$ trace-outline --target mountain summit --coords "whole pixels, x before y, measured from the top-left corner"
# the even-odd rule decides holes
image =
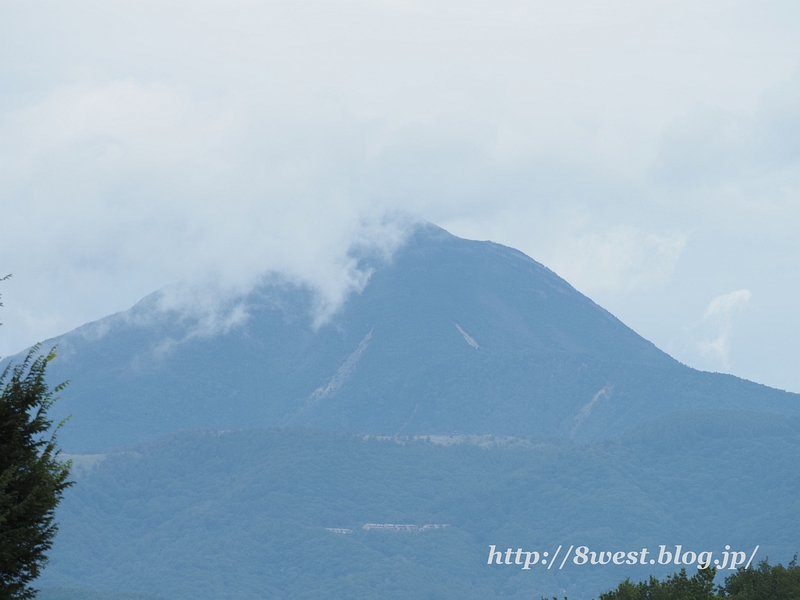
[[[74,417],[60,435],[61,445],[73,452],[97,451],[187,429],[231,429],[268,426],[308,427],[382,435],[489,434],[584,441],[603,439],[674,411],[732,409],[800,415],[800,397],[730,376],[696,371],[675,361],[541,264],[518,251],[498,244],[460,239],[431,224],[416,228],[392,258],[377,265],[363,291],[352,295],[329,321],[317,328],[312,319],[313,295],[309,289],[284,283],[266,283],[236,302],[239,318],[214,331],[201,332],[198,321],[176,311],[160,309],[155,294],[127,311],[92,323],[51,341],[60,344],[60,358],[52,364],[51,377],[73,381],[55,409]]]

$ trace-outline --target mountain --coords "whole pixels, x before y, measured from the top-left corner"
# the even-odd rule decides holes
[[[800,418],[737,412],[695,411],[665,415],[614,440],[582,444],[569,441],[543,444],[505,438],[380,438],[305,429],[257,429],[227,432],[183,432],[103,455],[74,457],[77,484],[68,491],[58,513],[60,531],[40,585],[155,594],[169,600],[280,599],[469,599],[567,597],[571,600],[590,600],[627,577],[663,576],[681,568],[673,564],[575,564],[574,556],[561,567],[486,564],[490,548],[545,552],[584,546],[594,552],[640,552],[643,547],[657,560],[661,544],[672,553],[678,544],[688,553],[713,552],[711,559],[724,560],[726,547],[749,556],[759,546],[755,559],[787,563],[798,549]],[[414,527],[364,528],[367,524],[400,524]],[[717,583],[735,571],[720,570]]]
[[[59,432],[59,444],[72,455],[76,483],[57,510],[60,531],[40,583],[50,598],[133,598],[146,593],[170,600],[217,598],[528,598],[546,595],[589,600],[626,577],[662,576],[679,568],[673,564],[593,564],[523,570],[517,565],[486,565],[489,548],[551,552],[584,546],[603,553],[682,548],[690,552],[711,551],[719,558],[760,546],[759,556],[786,562],[796,550],[800,534],[796,458],[800,449],[800,397],[730,376],[696,371],[675,361],[543,266],[520,252],[497,244],[460,239],[430,224],[415,228],[391,258],[356,252],[352,256],[370,279],[320,325],[314,290],[274,277],[210,313],[167,302],[170,290],[151,295],[129,310],[86,325],[46,343],[59,345],[59,357],[49,367],[52,382],[72,381],[52,410],[52,417],[74,416]]]
[[[488,434],[586,442],[612,437],[671,412],[690,410],[743,410],[800,416],[800,397],[730,376],[696,371],[672,359],[544,266],[516,250],[489,242],[463,240],[429,224],[412,230],[403,246],[388,260],[367,256],[356,257],[372,274],[361,293],[353,293],[326,323],[316,327],[313,316],[315,297],[310,288],[270,279],[246,296],[231,300],[215,322],[162,306],[160,294],[154,294],[127,311],[87,325],[44,344],[58,344],[60,352],[50,371],[53,381],[72,380],[52,414],[73,417],[60,434],[61,444],[70,452],[97,452],[181,430],[259,427],[300,427],[385,435]]]

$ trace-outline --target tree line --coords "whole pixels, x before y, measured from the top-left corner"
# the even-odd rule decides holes
[[[661,580],[651,576],[648,580],[634,583],[629,578],[620,583],[616,589],[600,594],[598,600],[717,600],[721,599],[738,600],[800,600],[800,568],[797,564],[797,554],[786,567],[780,564],[771,566],[766,558],[754,569],[742,569],[725,578],[724,584],[715,586],[714,581],[717,569],[700,570],[690,578],[684,569]]]

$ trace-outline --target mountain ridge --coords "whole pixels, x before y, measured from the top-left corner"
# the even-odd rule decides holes
[[[70,452],[99,451],[180,430],[261,426],[307,427],[383,435],[418,435],[456,432],[589,441],[611,437],[670,412],[689,409],[734,409],[800,415],[800,396],[725,375],[700,372],[679,363],[538,262],[516,250],[494,243],[461,239],[427,223],[409,232],[404,244],[388,259],[370,254],[354,255],[371,275],[361,292],[351,294],[326,324],[314,324],[315,295],[309,288],[270,278],[247,295],[232,299],[214,319],[159,307],[159,294],[152,294],[127,310],[54,339],[62,351],[50,370],[52,381],[73,380],[52,413],[58,418],[75,415],[59,438]]]

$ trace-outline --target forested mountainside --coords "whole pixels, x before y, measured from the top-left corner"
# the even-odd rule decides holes
[[[800,396],[725,375],[700,372],[678,363],[542,265],[515,250],[497,244],[460,239],[430,224],[417,228],[390,260],[363,257],[364,268],[374,269],[363,291],[352,294],[338,312],[318,328],[313,322],[314,296],[309,289],[271,279],[247,296],[232,299],[212,323],[176,309],[163,309],[157,293],[124,312],[85,326],[44,344],[58,344],[60,354],[50,370],[53,381],[73,381],[54,410],[55,417],[73,416],[60,435],[64,447],[71,452],[97,452],[187,429],[291,426],[387,435],[419,435],[457,433],[534,436],[540,439],[589,441],[607,438],[670,412],[691,409],[733,409],[799,416]]]
[[[283,429],[181,433],[105,455],[75,458],[77,481],[58,512],[62,527],[41,585],[156,594],[172,600],[232,598],[526,598],[557,595],[575,600],[594,598],[626,577],[662,576],[679,568],[670,565],[577,565],[571,560],[561,569],[537,565],[525,571],[521,565],[486,565],[490,548],[548,552],[584,545],[596,552],[637,551],[646,546],[656,558],[661,545],[695,552],[710,551],[720,560],[727,545],[748,555],[760,544],[756,560],[788,563],[800,539],[797,457],[800,453],[800,419],[743,413],[692,411],[665,416],[618,439],[585,444],[571,442],[545,443],[497,436],[383,439],[331,432]],[[364,527],[369,524],[409,525],[414,527]]]

